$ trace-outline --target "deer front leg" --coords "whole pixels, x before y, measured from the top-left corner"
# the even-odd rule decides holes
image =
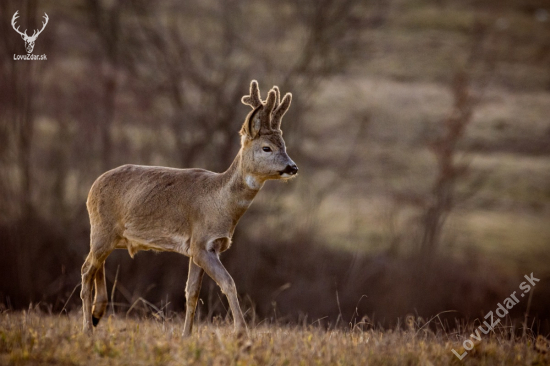
[[[204,270],[196,264],[194,262],[192,258],[190,258],[189,265],[189,271],[187,283],[186,288],[186,313],[184,327],[183,336],[186,337],[191,335],[197,302],[198,301]]]
[[[194,262],[198,265],[203,268],[206,273],[219,285],[222,291],[228,299],[229,303],[234,319],[235,330],[237,334],[246,334],[247,332],[246,324],[238,302],[236,287],[232,278],[219,259],[218,252],[213,250],[209,251],[205,250],[200,250],[193,258]]]

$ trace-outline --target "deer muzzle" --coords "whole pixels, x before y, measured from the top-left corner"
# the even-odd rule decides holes
[[[287,165],[284,170],[280,171],[280,175],[283,177],[288,177],[296,175],[298,171],[298,168],[296,164],[294,163]]]

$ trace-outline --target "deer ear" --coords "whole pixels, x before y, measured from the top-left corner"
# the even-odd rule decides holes
[[[261,106],[256,107],[253,111],[249,113],[242,127],[241,131],[241,135],[245,135],[251,139],[253,139],[258,136],[258,134],[261,128],[261,114],[259,112],[263,105],[259,105]]]

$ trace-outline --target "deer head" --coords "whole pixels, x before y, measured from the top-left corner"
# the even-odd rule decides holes
[[[27,29],[23,32],[19,31],[19,27],[18,25],[16,29],[16,20],[19,16],[18,15],[18,11],[16,11],[16,12],[12,18],[12,26],[15,31],[20,34],[23,39],[25,42],[25,46],[27,53],[31,53],[33,52],[34,44],[39,34],[43,31],[47,24],[49,19],[46,13],[45,13],[44,17],[46,21],[42,23],[43,25],[42,29],[38,31],[36,30],[35,29],[31,37],[26,34]]]
[[[250,87],[250,94],[242,98],[242,103],[250,106],[254,109],[247,117],[241,129],[243,151],[245,159],[249,164],[248,170],[262,180],[288,178],[295,176],[298,171],[296,164],[288,156],[280,127],[282,118],[290,106],[292,95],[288,92],[281,101],[279,88],[275,86],[271,89],[265,102],[261,100],[257,80],[252,80]]]

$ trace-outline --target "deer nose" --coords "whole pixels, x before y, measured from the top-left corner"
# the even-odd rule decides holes
[[[287,166],[283,172],[291,175],[295,175],[298,171],[298,166],[297,168],[296,164],[291,164],[293,165],[287,165]]]

